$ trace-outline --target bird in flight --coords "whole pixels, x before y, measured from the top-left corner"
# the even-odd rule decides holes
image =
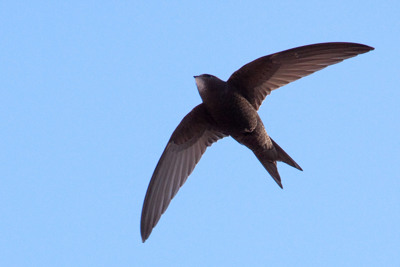
[[[204,74],[194,77],[202,102],[184,117],[173,133],[155,169],[149,184],[142,209],[141,222],[141,234],[143,243],[147,239],[171,201],[193,170],[208,146],[225,137],[230,136],[238,142],[252,150],[255,155],[277,184],[282,188],[281,179],[277,169],[277,161],[283,162],[302,171],[300,166],[267,134],[262,121],[257,112],[265,97],[278,88],[331,65],[374,49],[373,47],[355,43],[337,42],[308,45],[299,47],[261,57],[243,66],[231,75],[226,82],[212,75]]]

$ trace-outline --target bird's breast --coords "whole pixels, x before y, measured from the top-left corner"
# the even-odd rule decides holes
[[[258,116],[257,112],[254,108],[243,96],[237,95],[231,94],[233,95],[226,95],[220,98],[218,102],[212,105],[208,108],[211,115],[217,123],[222,129],[226,131],[230,134],[250,132],[254,131],[257,125],[258,120]]]

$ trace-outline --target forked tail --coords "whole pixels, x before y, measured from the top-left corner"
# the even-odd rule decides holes
[[[283,150],[271,137],[271,140],[275,148],[276,153],[271,153],[272,151],[271,150],[267,151],[260,152],[255,154],[264,167],[280,187],[283,188],[282,185],[280,176],[277,167],[277,161],[281,161],[284,162],[289,165],[302,171],[302,168]]]

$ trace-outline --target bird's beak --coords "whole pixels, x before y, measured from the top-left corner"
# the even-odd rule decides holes
[[[196,79],[198,76],[192,76]]]

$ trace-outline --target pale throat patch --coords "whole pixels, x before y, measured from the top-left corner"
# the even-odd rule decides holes
[[[197,87],[200,93],[204,93],[206,90],[206,86],[204,81],[202,80],[204,79],[198,78],[195,79]]]

